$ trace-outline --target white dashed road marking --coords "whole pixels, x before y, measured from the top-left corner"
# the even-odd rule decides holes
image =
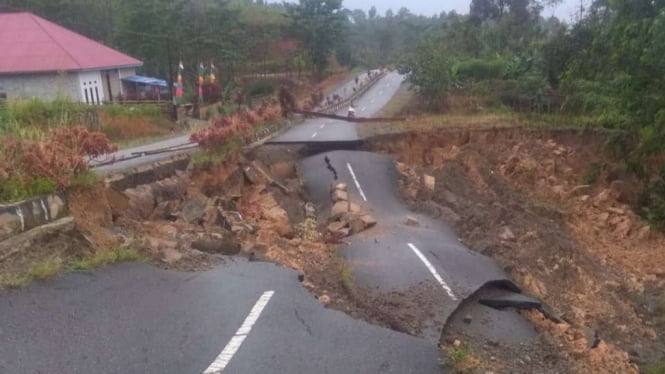
[[[457,298],[449,286],[442,278],[434,267],[429,261],[421,252],[416,246],[409,242],[408,245],[411,249],[419,258],[423,262],[430,272],[441,286],[446,292],[453,301],[457,301]]]
[[[347,166],[349,171],[360,194],[364,201],[368,201],[366,196],[364,193],[364,192],[357,179],[353,169],[349,163],[347,163]]]
[[[258,300],[241,326],[237,331],[235,335],[229,342],[221,353],[209,367],[205,370],[203,374],[219,374],[224,370],[245,340],[256,322],[274,294],[274,291],[267,291]]]
[[[315,132],[312,136],[312,138],[315,138],[318,134],[318,132]]]
[[[322,124],[322,126],[321,124],[319,128],[321,129],[325,128],[325,124]]]

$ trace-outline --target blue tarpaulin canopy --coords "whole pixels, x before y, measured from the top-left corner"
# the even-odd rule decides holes
[[[123,81],[153,86],[165,87],[166,88],[168,87],[168,83],[164,80],[148,77],[136,75],[132,75],[134,76],[130,76],[122,78]]]

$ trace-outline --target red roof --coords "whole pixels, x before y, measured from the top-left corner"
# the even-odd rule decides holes
[[[5,13],[0,15],[0,74],[15,73],[90,70],[105,69],[127,67],[137,67],[142,65],[141,61],[129,56],[30,13]]]

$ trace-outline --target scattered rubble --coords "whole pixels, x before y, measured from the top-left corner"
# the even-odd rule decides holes
[[[342,238],[358,234],[370,228],[374,227],[377,223],[376,219],[370,214],[364,211],[361,206],[349,200],[348,187],[345,183],[340,183],[333,186],[331,190],[331,200],[333,204],[330,217],[330,222],[327,227],[328,233],[334,237]]]
[[[665,259],[665,237],[644,223],[631,207],[636,202],[640,184],[627,172],[624,162],[604,153],[604,135],[595,132],[561,131],[546,132],[507,128],[476,130],[450,130],[381,136],[367,141],[371,150],[387,152],[394,156],[402,195],[409,204],[422,213],[445,220],[457,230],[470,248],[491,257],[506,270],[527,293],[539,298],[552,309],[554,315],[569,324],[572,337],[557,334],[551,330],[557,324],[545,326],[540,330],[581,365],[572,372],[630,373],[636,371],[635,362],[642,367],[660,360],[665,349],[662,309],[652,307],[665,304],[663,296]],[[434,190],[426,182],[426,176],[435,177]],[[592,338],[595,330],[600,338]]]

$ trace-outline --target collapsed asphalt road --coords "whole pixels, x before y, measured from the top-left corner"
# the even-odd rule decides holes
[[[103,174],[118,172],[139,166],[156,162],[172,156],[188,152],[197,145],[190,142],[190,135],[183,135],[145,145],[120,150],[106,156],[102,159],[90,162],[91,167],[109,160],[117,160],[115,162],[96,167],[97,172]],[[399,83],[395,84],[394,79],[382,80],[383,87],[374,92],[368,92],[365,96],[371,93],[374,99],[368,99],[368,107],[363,107],[358,110],[359,115],[370,115],[387,103],[399,87]],[[355,83],[353,78],[333,90],[329,95],[339,95],[345,97],[351,93]],[[308,120],[293,130],[303,128],[309,129],[304,133],[308,133],[310,128],[326,128],[326,123],[315,120]],[[351,138],[358,140],[355,130],[348,129],[349,135],[343,138]],[[162,149],[166,152],[153,154],[149,152]],[[309,133],[307,139],[311,139],[314,133]]]
[[[189,274],[163,271],[144,265],[117,266],[88,273],[70,274],[56,281],[35,284],[25,289],[0,296],[0,334],[0,373],[219,373],[417,373],[441,372],[437,344],[447,320],[454,322],[457,308],[474,315],[479,309],[490,321],[495,311],[478,303],[463,303],[488,283],[516,289],[504,273],[487,258],[471,252],[459,243],[456,234],[445,223],[410,213],[402,203],[396,185],[396,173],[389,158],[365,152],[336,151],[316,155],[301,161],[301,174],[311,199],[323,211],[329,207],[331,183],[336,179],[347,182],[353,199],[375,214],[379,221],[378,227],[350,239],[350,245],[340,249],[351,267],[355,285],[367,291],[368,300],[389,314],[395,309],[391,303],[380,304],[385,295],[398,295],[407,312],[403,317],[417,327],[412,333],[427,338],[422,339],[355,320],[340,312],[325,309],[298,282],[296,274],[270,264],[232,260],[210,272]],[[310,120],[277,138],[274,142],[347,147],[359,144],[355,125],[344,121]],[[370,115],[386,103],[399,87],[403,77],[390,73],[357,101],[358,116]],[[494,332],[500,338],[509,330],[519,342],[532,334],[530,329],[494,329],[490,322],[479,330]],[[507,322],[519,328],[525,322],[511,311],[493,320],[498,325]],[[410,226],[403,225],[407,215],[412,215],[418,223]]]
[[[324,308],[300,284],[296,273],[270,264],[236,260],[223,265],[212,271],[194,274],[165,271],[143,265],[123,265],[91,272],[71,274],[52,282],[35,284],[22,291],[16,291],[0,297],[0,335],[0,371],[4,374],[58,373],[152,373],[169,374],[225,372],[230,373],[438,373],[438,349],[422,340],[355,320],[339,312]]]
[[[324,119],[311,119],[300,125],[295,127],[268,142],[268,144],[321,144],[347,146],[351,144],[359,144],[361,140],[357,132],[356,124],[340,120]],[[376,113],[387,104],[397,91],[403,81],[403,76],[392,71],[377,82],[361,97],[354,102],[357,117],[369,117]],[[343,108],[336,114],[344,116],[347,114],[347,108]]]
[[[379,295],[397,294],[409,314],[420,308],[419,321],[412,321],[417,327],[415,332],[438,343],[447,320],[463,301],[486,286],[503,288],[516,292],[520,292],[503,271],[488,258],[470,250],[460,244],[457,234],[444,222],[411,212],[402,204],[397,185],[397,174],[390,157],[361,151],[332,151],[312,156],[302,161],[300,167],[308,195],[321,211],[330,211],[330,186],[340,181],[349,184],[350,199],[358,203],[377,218],[379,224],[369,231],[349,239],[341,251],[350,264],[356,286]],[[330,170],[328,164],[337,172],[337,180]]]

